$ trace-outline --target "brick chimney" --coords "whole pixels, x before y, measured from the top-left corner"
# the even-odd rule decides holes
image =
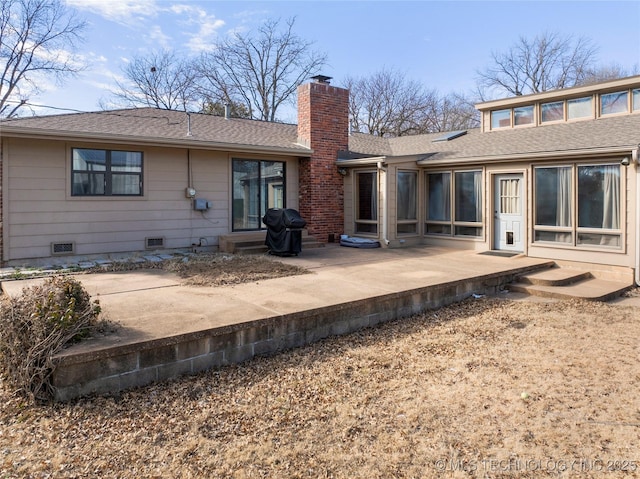
[[[314,81],[298,87],[298,141],[312,149],[313,153],[309,159],[301,159],[299,171],[299,207],[301,215],[306,220],[309,233],[322,242],[327,242],[331,234],[341,234],[344,229],[344,181],[336,166],[337,153],[341,150],[348,150],[348,123],[349,91],[329,84],[330,77],[319,76],[313,77]]]

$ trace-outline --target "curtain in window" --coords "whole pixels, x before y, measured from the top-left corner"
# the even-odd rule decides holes
[[[371,179],[371,220],[378,220],[378,190],[377,177],[377,173],[370,173]]]
[[[437,173],[428,175],[429,198],[428,209],[428,220],[437,221],[449,221],[451,218],[451,184],[450,173]]]
[[[560,226],[567,227],[571,226],[571,201],[572,187],[571,168],[562,167],[557,169],[557,184],[556,219],[556,226]],[[559,232],[555,234],[557,242],[568,243],[572,242],[572,233],[563,233]]]
[[[562,226],[566,227],[571,226],[571,168],[557,168],[557,181],[556,222],[555,226]]]
[[[356,218],[358,220],[378,220],[378,204],[377,195],[378,197],[377,173],[371,172],[362,172],[357,174],[357,204],[358,206]]]
[[[482,222],[482,176],[480,172],[474,172],[474,186],[475,206],[476,222]]]
[[[472,172],[459,172],[455,173],[455,221],[460,222],[482,222],[482,172]]]
[[[500,213],[509,214],[520,214],[520,180],[515,178],[509,179],[500,179]]]
[[[620,225],[620,194],[619,167],[614,165],[603,166],[603,192],[604,196],[602,228],[609,229],[619,229]]]
[[[603,210],[602,229],[620,229],[620,192],[619,167],[615,165],[603,166]],[[600,242],[601,245],[619,246],[620,238],[618,235],[602,235]]]
[[[398,172],[397,181],[397,220],[414,220],[417,218],[416,205],[416,186],[417,173],[413,172]]]

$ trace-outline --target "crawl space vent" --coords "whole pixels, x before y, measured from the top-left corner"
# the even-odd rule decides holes
[[[66,243],[51,243],[51,253],[54,255],[73,254],[75,249],[73,242],[68,242]]]
[[[146,238],[145,241],[145,245],[146,249],[150,249],[163,248],[164,246],[164,239],[163,237],[160,237],[156,238]]]

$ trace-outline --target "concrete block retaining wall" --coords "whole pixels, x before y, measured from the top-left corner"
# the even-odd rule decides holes
[[[457,281],[350,302],[207,330],[101,350],[72,354],[61,354],[53,377],[56,401],[64,401],[93,394],[114,394],[120,391],[209,369],[242,362],[257,356],[270,355],[284,350],[303,346],[333,335],[344,335],[358,330],[444,306],[464,299],[475,293],[487,294],[494,293],[525,270],[524,269]]]

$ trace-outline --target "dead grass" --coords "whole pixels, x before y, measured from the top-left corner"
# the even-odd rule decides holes
[[[139,269],[161,269],[177,273],[183,279],[185,285],[204,286],[215,286],[230,285],[309,273],[306,269],[295,265],[285,264],[272,257],[255,255],[235,255],[220,253],[201,253],[157,262],[135,262],[131,261],[115,262],[105,266],[99,266],[85,271],[89,273],[124,271]]]
[[[83,399],[69,404],[26,406],[0,392],[0,477],[239,478],[604,477],[637,477],[640,463],[640,401],[638,397],[640,314],[633,308],[581,302],[536,303],[480,299],[447,308],[267,358],[129,392],[116,397]]]

